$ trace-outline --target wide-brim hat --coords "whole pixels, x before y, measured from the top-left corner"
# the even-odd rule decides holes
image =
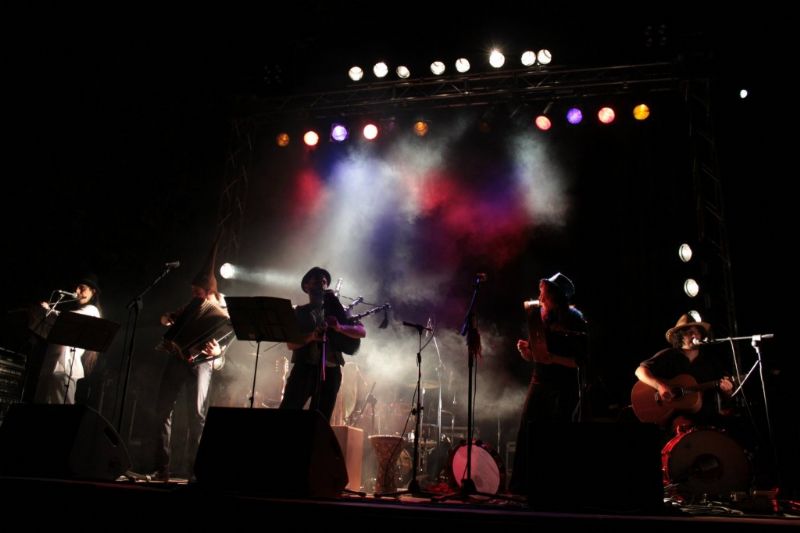
[[[307,294],[306,285],[312,277],[320,275],[326,280],[328,286],[330,286],[331,280],[331,276],[329,272],[323,268],[316,266],[308,271],[303,277],[301,281],[301,289]]]
[[[100,293],[101,291],[97,274],[91,273],[87,273],[77,280],[77,285],[83,284],[93,289],[96,293]]]
[[[557,289],[569,300],[575,295],[575,287],[572,281],[560,272],[553,275],[549,278],[544,278],[540,280],[549,284]]]
[[[675,333],[680,330],[695,326],[703,328],[707,336],[711,331],[711,327],[709,323],[705,322],[696,322],[688,313],[682,315],[678,320],[675,326],[667,331],[665,335],[668,342],[672,344],[672,339]]]

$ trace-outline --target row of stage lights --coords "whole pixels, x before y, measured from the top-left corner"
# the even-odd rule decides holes
[[[537,52],[532,50],[525,50],[520,57],[520,64],[524,67],[529,67],[537,65],[549,65],[552,60],[552,53],[547,49],[542,49]],[[504,66],[506,61],[505,55],[498,49],[492,49],[488,56],[488,62],[491,67],[498,69]],[[389,72],[389,67],[386,62],[380,61],[373,66],[372,70],[375,77],[379,79],[385,78]],[[469,72],[472,63],[465,57],[459,57],[454,64],[455,70],[462,74]],[[445,63],[439,59],[430,64],[430,70],[433,75],[439,76],[445,73],[446,69]],[[362,80],[364,76],[364,71],[359,65],[351,67],[348,72],[349,78],[355,82]],[[399,79],[408,79],[412,75],[408,66],[400,64],[396,67],[395,72]]]
[[[330,129],[330,141],[338,143],[346,141],[350,136],[350,129],[342,123],[334,123]],[[617,114],[614,108],[607,106],[599,108],[596,115],[599,123],[609,125],[615,122]],[[370,141],[377,139],[380,133],[380,128],[377,123],[371,122],[362,127],[361,134],[365,140]],[[577,125],[584,121],[583,111],[577,107],[571,107],[565,114],[566,122],[571,125]],[[543,113],[534,118],[533,123],[540,131],[549,131],[553,125],[552,119]],[[650,115],[650,107],[642,103],[635,106],[632,111],[633,118],[638,121],[645,121]],[[305,132],[303,136],[303,142],[310,147],[316,146],[320,142],[321,136],[317,131],[312,129]],[[430,123],[424,120],[414,122],[412,131],[419,137],[424,137],[430,132]],[[291,138],[287,132],[280,132],[276,138],[276,142],[279,147],[289,146]],[[482,131],[488,131],[491,127],[482,120],[479,126]]]

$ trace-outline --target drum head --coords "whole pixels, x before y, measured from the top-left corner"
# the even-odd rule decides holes
[[[674,486],[678,493],[685,496],[707,495],[712,496],[724,496],[736,491],[743,491],[749,489],[750,471],[749,464],[744,451],[734,440],[722,432],[711,429],[698,429],[676,436],[662,449],[662,464],[664,468],[665,482]]]
[[[471,444],[471,477],[478,492],[496,494],[501,486],[501,470],[495,457],[487,450],[476,444]],[[466,444],[461,444],[455,450],[451,459],[450,470],[454,483],[460,487],[466,475],[467,460],[468,450]]]

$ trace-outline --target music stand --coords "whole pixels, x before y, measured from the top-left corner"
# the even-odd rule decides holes
[[[226,297],[228,310],[236,337],[240,340],[253,341],[257,343],[252,391],[250,397],[250,409],[254,403],[260,343],[264,341],[281,343],[286,342],[298,343],[302,342],[302,335],[290,300],[273,297]]]
[[[70,347],[73,353],[72,362],[74,364],[76,348],[98,352],[105,352],[111,344],[116,333],[120,327],[120,324],[100,318],[73,312],[60,312],[46,336],[47,343]],[[66,403],[70,383],[72,375],[72,364],[70,364],[67,381],[66,381],[64,402]]]

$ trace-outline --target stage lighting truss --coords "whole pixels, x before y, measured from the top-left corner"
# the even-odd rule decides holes
[[[648,64],[587,68],[565,68],[501,70],[483,73],[460,74],[414,79],[385,80],[364,85],[354,85],[342,90],[262,98],[254,102],[250,101],[246,109],[241,110],[243,114],[259,121],[270,121],[280,116],[311,114],[318,119],[347,116],[382,115],[399,110],[448,108],[485,106],[512,100],[516,102],[579,99],[610,95],[633,94],[678,90],[684,78],[673,63],[652,63]]]

